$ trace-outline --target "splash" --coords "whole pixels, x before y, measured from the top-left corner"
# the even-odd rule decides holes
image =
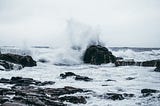
[[[87,46],[92,45],[101,45],[103,44],[100,39],[100,28],[98,27],[94,28],[90,26],[76,21],[72,19],[71,19],[67,21],[67,29],[66,27],[67,36],[68,36],[71,48],[77,50],[82,50],[86,49]]]

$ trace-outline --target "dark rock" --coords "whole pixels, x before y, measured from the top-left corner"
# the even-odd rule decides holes
[[[63,101],[70,102],[76,104],[83,103],[81,104],[86,104],[87,103],[86,99],[82,96],[66,96],[62,97],[59,98],[61,102],[62,101],[65,102]]]
[[[2,60],[17,64],[20,64],[24,67],[29,67],[36,66],[36,61],[33,60],[31,56],[24,56],[13,54],[8,54],[10,53],[6,54],[0,54],[0,60]]]
[[[48,61],[44,59],[39,59],[38,61],[42,63],[48,63]]]
[[[71,87],[70,86],[66,86],[63,88],[59,88],[55,89],[53,88],[49,88],[45,89],[45,93],[46,93],[52,96],[58,96],[68,94],[73,94],[79,92],[85,92],[83,89]]]
[[[154,71],[156,72],[160,72],[160,68],[157,67],[157,69],[156,67]]]
[[[149,60],[151,61],[146,61],[142,62],[141,66],[142,64],[142,66],[153,67],[157,66],[157,68],[160,64],[160,60]]]
[[[64,79],[71,76],[75,76],[77,75],[72,72],[65,72],[65,74],[60,74],[60,76],[63,80]]]
[[[56,82],[51,81],[47,81],[43,82],[38,81],[31,78],[27,78],[17,77],[13,77],[10,79],[6,79],[2,78],[0,79],[0,83],[11,84],[15,84],[15,86],[24,86],[35,85],[40,86],[51,85],[55,83]]]
[[[118,60],[115,62],[115,66],[131,66],[136,65],[136,62],[132,59],[129,59],[125,60]]]
[[[89,81],[93,80],[94,79],[84,76],[76,75],[75,73],[71,72],[65,72],[65,74],[60,74],[60,76],[63,80],[64,79],[71,76],[75,76],[75,80]]]
[[[108,82],[111,81],[115,81],[117,80],[107,79],[109,80],[104,80]]]
[[[136,62],[132,59],[127,59],[129,60],[117,60],[115,63],[116,66],[140,66],[149,67],[153,67],[157,66],[157,68],[160,64],[160,60],[154,60],[146,61]]]
[[[73,87],[67,86],[63,88],[41,88],[38,86],[42,86],[47,84],[51,84],[55,83],[51,81],[47,81],[43,82],[37,81],[31,78],[13,77],[11,79],[7,79],[1,78],[0,83],[12,84],[16,84],[10,88],[12,89],[4,88],[0,88],[0,105],[5,106],[22,106],[20,105],[25,106],[65,106],[67,105],[62,102],[66,102],[65,101],[77,104],[82,103],[80,104],[84,104],[86,103],[86,99],[82,96],[63,96],[66,95],[77,93],[79,93],[90,92],[79,88],[75,88]],[[30,84],[32,84],[35,86],[30,86]],[[9,97],[11,94],[12,98]]]
[[[132,80],[136,78],[133,77],[130,77],[126,78],[126,80]]]
[[[113,55],[112,54],[109,50],[108,52],[108,49],[99,45],[90,45],[92,46],[88,47],[84,54],[83,59],[84,63],[86,63],[98,65],[105,63],[110,63],[110,62],[114,63],[116,61],[116,57]]]
[[[150,89],[142,89],[141,92],[143,95],[144,96],[148,96],[152,94],[153,93],[158,93],[159,91],[158,90]]]
[[[156,72],[160,72],[160,60],[158,63],[157,61],[156,68],[154,71]]]
[[[2,104],[9,101],[10,99],[10,98],[6,96],[1,96],[0,94],[0,104]]]
[[[90,81],[94,79],[84,76],[82,76],[76,75],[75,80],[79,80],[86,81]]]
[[[52,85],[56,83],[52,81],[44,81],[46,82],[42,82],[37,85],[39,86],[41,86]]]
[[[123,94],[111,93],[107,93],[103,95],[98,96],[101,97],[99,98],[106,99],[117,100],[121,100],[129,98],[134,96],[134,94],[129,94],[125,93]]]

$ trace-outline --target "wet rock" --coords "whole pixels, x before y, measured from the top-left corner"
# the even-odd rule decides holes
[[[8,54],[10,53],[6,54],[0,54],[0,60],[8,61],[9,62],[22,65],[24,67],[29,67],[36,66],[36,61],[31,58],[33,57],[29,56],[24,56],[13,54]]]
[[[160,60],[151,60],[150,61],[146,61],[142,62],[141,66],[142,64],[142,66],[153,67],[160,64]]]
[[[86,99],[82,96],[64,96],[59,98],[61,102],[62,100],[64,103],[64,101],[76,104],[82,103],[80,104],[86,104],[87,103]]]
[[[160,62],[160,60],[156,60],[144,61],[136,62],[132,59],[128,59],[126,60],[117,60],[115,63],[116,66],[138,66],[151,67],[159,66]]]
[[[0,83],[11,84],[16,84],[13,86],[24,86],[35,85],[40,86],[51,85],[55,83],[56,82],[51,81],[47,81],[43,82],[38,81],[31,78],[27,78],[17,77],[12,77],[11,79],[7,79],[3,78],[0,79]]]
[[[131,66],[136,65],[136,62],[132,59],[128,59],[124,60],[118,60],[115,62],[115,66]]]
[[[133,77],[130,77],[126,78],[126,80],[132,80],[136,78]]]
[[[47,63],[50,62],[45,59],[39,59],[38,61],[42,63]]]
[[[76,74],[72,72],[65,72],[65,74],[60,74],[60,76],[63,80],[64,79],[71,76],[76,76]]]
[[[160,62],[157,62],[156,67],[157,68],[153,71],[157,72],[160,72]]]
[[[153,93],[158,93],[160,91],[153,89],[142,89],[141,92],[143,95],[144,96],[148,96],[152,94]]]
[[[75,80],[79,80],[82,81],[80,80],[85,81],[92,81],[94,79],[84,76],[76,75]]]
[[[68,77],[74,76],[75,78],[75,80],[86,81],[90,81],[94,79],[84,76],[76,75],[75,73],[71,72],[65,72],[65,74],[60,74],[60,76],[63,80],[64,79]]]
[[[157,69],[156,67],[154,71],[156,72],[160,72],[160,68],[157,67]]]
[[[10,101],[10,98],[6,96],[1,96],[0,94],[0,104],[2,104],[6,102]]]
[[[113,55],[112,54],[108,49],[102,46],[98,45],[91,45],[91,46],[87,48],[84,54],[83,59],[84,63],[93,64],[98,65],[106,63],[110,63],[110,62],[114,63],[116,61],[116,57]]]
[[[112,93],[107,93],[103,95],[98,96],[101,97],[99,98],[106,99],[117,100],[121,100],[129,98],[134,96],[134,94],[130,94],[124,93],[125,94]]]
[[[108,79],[104,81],[110,82],[111,81],[115,81],[117,80]]]
[[[59,88],[55,89],[53,88],[49,88],[45,89],[45,92],[50,95],[53,96],[58,96],[68,94],[73,94],[79,92],[85,92],[83,89],[71,87],[70,86],[66,86],[63,88]]]
[[[14,70],[12,69],[18,70],[22,69],[22,66],[20,65],[9,62],[2,60],[0,60],[0,67],[1,65],[0,70],[7,71]]]

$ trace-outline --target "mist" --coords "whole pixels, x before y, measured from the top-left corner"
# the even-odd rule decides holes
[[[57,47],[58,46],[65,46],[67,45],[79,47],[86,46],[90,43],[96,43],[100,40],[107,46],[114,46],[137,47],[159,47],[160,43],[160,13],[159,15],[160,7],[160,0],[97,0],[60,0],[16,0],[12,1],[8,0],[0,0],[0,45],[3,46],[10,45],[21,46],[25,45],[30,46],[41,45]]]

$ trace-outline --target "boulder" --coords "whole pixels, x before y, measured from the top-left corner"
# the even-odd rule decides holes
[[[135,94],[131,94],[123,93],[125,94],[112,93],[108,93],[98,96],[103,99],[107,99],[116,100],[121,100],[133,97],[134,95]]]
[[[116,57],[113,55],[112,54],[107,48],[100,45],[92,45],[88,47],[85,52],[83,58],[84,63],[92,64],[97,65],[109,63],[111,63],[109,62],[114,63],[116,61]]]
[[[62,79],[66,79],[65,78],[73,76],[75,80],[84,81],[90,81],[94,79],[84,76],[76,75],[75,73],[71,72],[65,72],[64,74],[60,74],[60,76]]]
[[[151,89],[142,89],[141,92],[143,95],[144,96],[148,96],[152,94],[152,93],[156,93],[160,92],[159,90]]]
[[[80,104],[86,104],[87,103],[86,99],[82,96],[65,96],[58,98],[61,100],[59,101],[65,102],[63,101],[70,102],[76,104],[82,103]]]
[[[29,67],[36,66],[36,61],[31,58],[33,57],[29,56],[24,56],[13,54],[7,53],[9,54],[0,54],[0,60],[8,61],[9,62],[22,65],[24,67]]]

